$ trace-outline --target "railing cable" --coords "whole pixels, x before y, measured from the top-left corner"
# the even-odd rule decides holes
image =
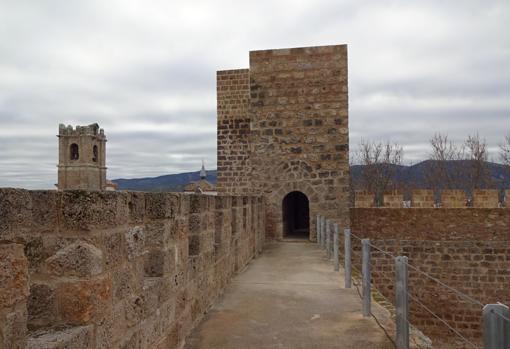
[[[480,306],[483,308],[484,304],[483,304],[479,301],[450,286],[444,283],[425,272],[412,265],[408,263],[407,262],[408,267],[414,270],[432,280],[444,287],[453,292],[462,298],[472,303]]]
[[[457,330],[449,324],[443,319],[432,311],[417,298],[413,296],[408,292],[406,292],[408,296],[434,317],[441,322],[446,326],[454,333],[459,337],[476,349],[479,349],[479,347],[473,343],[468,339],[465,337]]]

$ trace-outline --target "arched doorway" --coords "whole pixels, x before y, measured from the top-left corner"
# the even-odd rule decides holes
[[[284,198],[282,204],[283,226],[283,238],[309,238],[309,201],[305,194],[298,191],[294,191],[287,194]]]

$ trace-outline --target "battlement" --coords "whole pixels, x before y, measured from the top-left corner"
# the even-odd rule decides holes
[[[95,136],[102,139],[106,140],[105,137],[104,130],[96,123],[87,126],[83,126],[77,125],[74,127],[70,125],[59,124],[59,137],[64,136]]]
[[[435,208],[467,208],[471,207],[478,208],[490,208],[509,207],[510,190],[506,190],[503,198],[500,198],[500,191],[495,189],[480,189],[474,190],[471,196],[466,195],[465,190],[453,189],[446,189],[441,192],[440,200],[436,202],[434,191],[429,189],[413,189],[411,196],[411,201],[404,201],[404,195],[398,191],[392,191],[384,193],[382,207],[387,208]],[[374,207],[375,198],[375,194],[371,192],[362,190],[355,190],[354,208],[367,208]]]

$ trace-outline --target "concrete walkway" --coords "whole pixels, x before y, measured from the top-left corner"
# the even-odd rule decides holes
[[[343,273],[334,272],[332,262],[327,260],[324,253],[314,243],[295,242],[269,243],[260,257],[251,262],[245,271],[235,277],[223,296],[189,337],[185,349],[214,349],[307,348],[354,348],[358,349],[375,348],[380,349],[393,348],[383,332],[372,318],[363,318],[361,314],[361,302],[355,288],[351,289],[343,289]],[[389,318],[388,312],[374,303],[372,312],[379,318]]]

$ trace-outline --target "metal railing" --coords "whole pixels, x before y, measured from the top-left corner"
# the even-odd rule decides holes
[[[361,266],[362,292],[359,292],[358,285],[354,283],[362,300],[362,312],[365,317],[372,316],[378,321],[371,309],[372,298],[371,293],[371,271],[370,267],[371,249],[393,259],[395,264],[395,301],[391,302],[380,293],[385,300],[394,305],[396,317],[396,340],[390,338],[397,349],[408,349],[410,340],[409,300],[411,300],[452,332],[467,346],[473,348],[481,348],[465,336],[445,319],[438,315],[427,306],[417,297],[412,295],[409,291],[409,269],[434,282],[441,287],[453,293],[465,301],[480,307],[483,323],[483,349],[510,349],[510,312],[509,307],[501,303],[491,304],[485,304],[439,280],[409,263],[407,256],[396,255],[372,245],[369,239],[362,238],[352,233],[347,227],[344,231],[344,288],[350,288],[353,283],[352,269],[356,269],[352,264],[352,238],[359,240],[361,244],[362,259]],[[321,248],[326,250],[327,259],[334,258],[334,270],[338,272],[340,263],[339,230],[339,225],[330,220],[318,215],[317,220],[317,243]]]

